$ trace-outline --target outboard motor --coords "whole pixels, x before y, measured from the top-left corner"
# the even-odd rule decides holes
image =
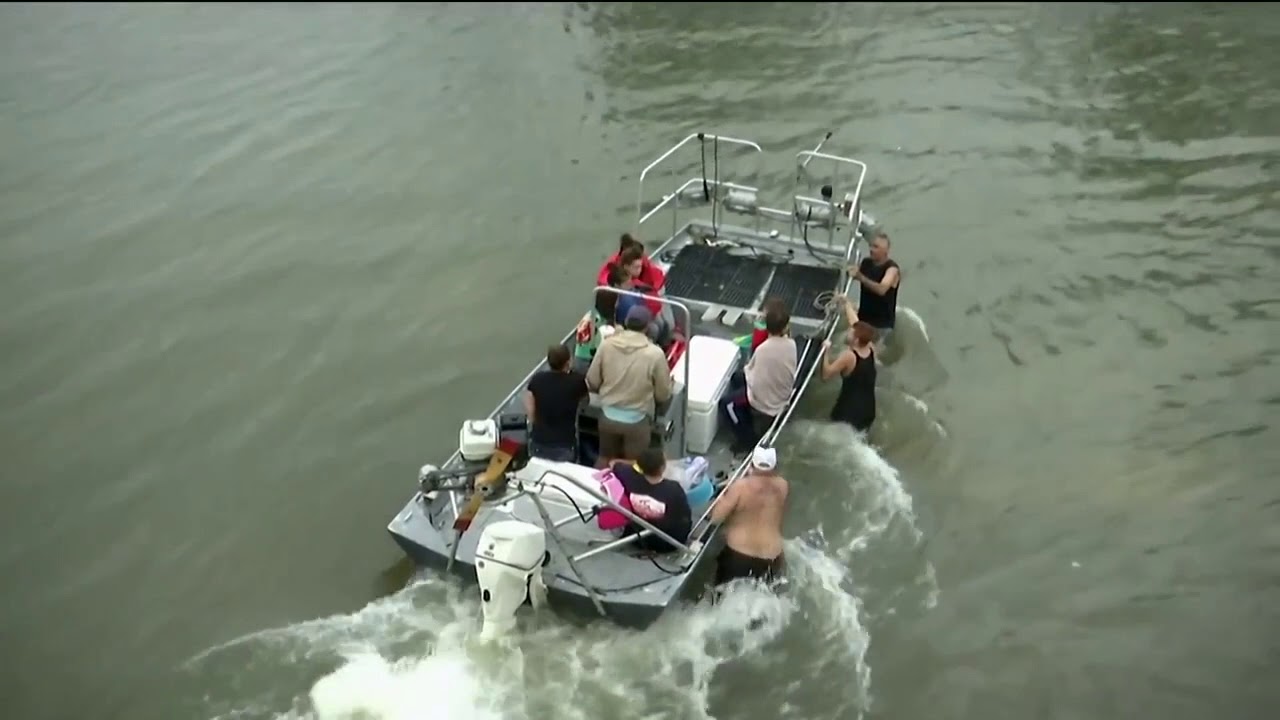
[[[491,523],[484,528],[478,543],[476,554],[476,572],[481,593],[483,617],[481,639],[488,640],[507,633],[515,627],[515,613],[528,600],[536,610],[545,604],[547,593],[541,569],[549,560],[544,529],[533,524],[511,520]]]

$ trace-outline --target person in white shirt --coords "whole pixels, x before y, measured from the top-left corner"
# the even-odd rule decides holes
[[[739,453],[749,452],[786,406],[791,396],[797,372],[797,353],[795,341],[789,336],[791,314],[784,308],[775,304],[766,311],[765,322],[768,337],[756,348],[743,373],[735,374],[728,391],[720,404],[722,414],[730,424],[735,436],[733,451]]]

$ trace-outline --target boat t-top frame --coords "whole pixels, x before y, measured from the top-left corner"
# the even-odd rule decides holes
[[[819,249],[810,244],[807,230],[814,227],[827,229],[827,237],[821,248],[833,261],[841,249],[846,263],[851,259],[856,248],[859,228],[862,220],[861,195],[868,165],[858,160],[822,152],[822,148],[833,134],[828,131],[814,149],[798,152],[795,157],[796,166],[795,187],[789,211],[759,204],[759,187],[726,180],[721,177],[719,156],[721,145],[748,150],[756,161],[752,179],[758,177],[762,147],[756,142],[739,138],[703,133],[690,134],[648,164],[640,173],[636,201],[637,225],[641,226],[667,207],[671,212],[671,238],[681,232],[680,209],[710,204],[712,229],[716,230],[725,211],[754,218],[752,231],[763,233],[763,221],[788,222],[788,238],[802,240],[816,256]],[[648,210],[644,209],[644,182],[653,171],[695,140],[700,146],[702,160],[699,175],[690,177]],[[819,186],[808,166],[815,159],[830,164],[830,173]],[[838,203],[834,198],[835,188],[846,186],[846,179],[853,186]],[[713,157],[712,175],[708,178],[706,158],[708,143]]]

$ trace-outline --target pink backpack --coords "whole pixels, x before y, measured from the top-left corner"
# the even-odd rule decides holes
[[[594,477],[600,482],[603,493],[611,500],[629,511],[633,510],[629,496],[625,491],[621,482],[613,473],[611,469],[606,468],[597,472]],[[608,506],[602,507],[597,516],[597,523],[599,528],[606,531],[619,530],[627,525],[628,519],[623,514]]]

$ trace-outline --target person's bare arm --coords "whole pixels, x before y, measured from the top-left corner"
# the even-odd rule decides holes
[[[830,340],[824,342],[824,348],[825,354],[822,361],[821,374],[822,380],[828,380],[851,369],[850,366],[850,357],[856,357],[851,350],[845,349],[834,359],[832,357]]]
[[[736,507],[738,499],[738,489],[737,484],[741,479],[730,484],[730,485],[714,503],[711,511],[710,520],[712,523],[721,524],[726,520]]]
[[[897,267],[891,267],[886,270],[883,279],[879,282],[874,281],[864,275],[859,271],[854,274],[854,278],[863,286],[867,288],[876,294],[882,296],[895,286],[899,278],[899,271]]]
[[[846,324],[850,327],[858,321],[857,308],[848,297],[847,295],[841,295],[838,300],[845,318]]]
[[[536,404],[534,396],[531,391],[526,389],[523,393],[523,403],[529,422],[534,422],[536,413]]]

